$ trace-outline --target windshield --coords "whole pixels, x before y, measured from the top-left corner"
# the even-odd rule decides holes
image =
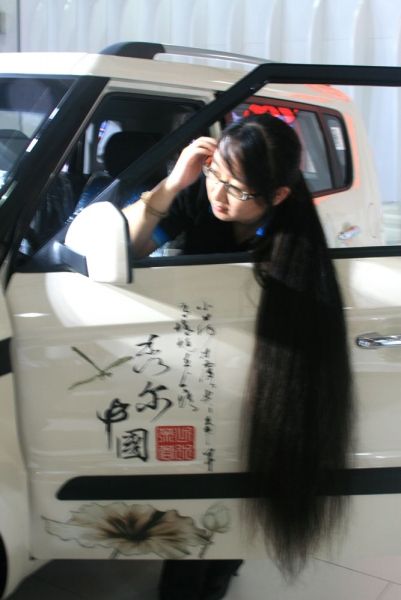
[[[0,191],[42,125],[59,103],[74,81],[74,78],[66,79],[37,77],[11,76],[0,76]]]

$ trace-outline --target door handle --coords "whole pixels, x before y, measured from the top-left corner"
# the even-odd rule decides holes
[[[360,335],[356,337],[356,344],[360,347],[366,349],[372,349],[392,347],[401,347],[401,335],[383,335],[376,332],[366,333]]]

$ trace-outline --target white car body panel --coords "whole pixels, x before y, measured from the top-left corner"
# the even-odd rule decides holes
[[[214,473],[241,472],[241,457],[238,443],[246,378],[252,350],[253,326],[259,291],[249,264],[142,268],[134,270],[132,284],[122,286],[94,283],[85,277],[73,273],[15,274],[11,280],[7,294],[13,322],[15,367],[20,411],[20,435],[23,440],[32,496],[32,553],[39,558],[108,557],[104,548],[87,549],[75,539],[67,542],[45,530],[46,519],[64,524],[88,502],[58,500],[55,495],[70,478],[92,475],[109,476],[112,487],[113,476],[122,475],[208,473],[203,452],[212,445],[215,450]],[[356,336],[371,330],[372,321],[376,321],[380,332],[387,335],[401,330],[401,265],[398,257],[383,259],[337,260],[336,265],[343,291],[358,404],[358,427],[352,463],[356,468],[401,466],[399,389],[401,348],[366,350],[355,346]],[[358,518],[352,521],[352,533],[340,542],[337,557],[374,556],[379,550],[375,530],[355,531],[358,526],[364,528],[373,516],[378,497],[374,496],[356,496],[352,502]],[[206,301],[215,336],[191,334],[196,341],[192,349],[191,386],[196,412],[189,403],[177,408],[185,352],[176,343],[183,334],[175,330],[182,320],[182,302],[192,310],[187,322],[194,333],[202,324],[201,311],[195,310]],[[195,460],[160,461],[156,457],[156,426],[178,426],[196,427]],[[229,533],[216,539],[210,556],[238,556],[239,548],[246,557],[262,557],[264,544],[242,540],[238,517],[239,500],[220,499],[230,512],[233,524]],[[131,427],[148,429],[149,460],[116,456],[116,441]],[[149,380],[166,386],[175,406],[155,419],[151,409],[138,412],[134,408],[141,403],[140,395]],[[213,417],[217,426],[207,446],[203,438],[204,420],[207,415],[207,403],[199,401],[205,390],[205,373],[200,356],[201,348],[208,348],[214,371]],[[144,502],[160,510],[175,509],[199,522],[204,511],[217,500],[160,500],[149,498]],[[112,426],[111,445],[109,449],[104,424],[101,419],[115,397],[129,406],[127,419]],[[98,372],[71,348],[78,348],[101,369],[122,357],[132,357],[115,368],[109,377],[90,379]],[[133,373],[134,364],[139,368],[160,356],[172,370],[158,375],[155,361],[141,373]],[[153,348],[160,354],[135,356],[151,334],[158,336]],[[395,526],[385,541],[397,552],[401,551],[400,532]],[[399,497],[388,495],[380,499],[390,506],[399,506]],[[383,515],[379,523],[393,522],[396,515],[392,511]],[[99,498],[97,504],[112,504],[119,499],[106,502]],[[139,503],[134,497],[127,505]]]
[[[32,560],[30,556],[29,541],[27,534],[30,524],[28,481],[26,467],[22,457],[20,444],[21,440],[18,430],[14,383],[14,375],[10,373],[0,375],[0,399],[1,403],[0,422],[0,529],[2,538],[5,545],[9,560],[5,594],[9,593],[20,583],[21,579],[41,565],[41,561]],[[0,340],[5,340],[12,337],[12,330],[8,312],[5,302],[5,297],[0,295]]]

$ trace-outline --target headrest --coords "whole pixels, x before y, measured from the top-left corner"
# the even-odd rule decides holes
[[[114,133],[106,143],[103,156],[103,160],[105,168],[112,177],[116,177],[135,160],[139,158],[143,153],[155,144],[158,140],[157,136],[149,133],[128,131]]]

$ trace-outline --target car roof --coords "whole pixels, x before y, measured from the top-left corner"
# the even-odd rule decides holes
[[[176,60],[169,62],[163,54],[157,56],[153,59],[90,53],[68,52],[23,52],[19,53],[0,53],[0,75],[71,76],[88,76],[113,78],[115,80],[131,80],[137,82],[148,82],[152,84],[158,82],[190,89],[201,90],[208,92],[224,91],[244,76],[253,66],[247,64],[247,69],[229,66],[223,67],[195,64],[180,57],[180,63]],[[265,85],[255,95],[315,104],[342,110],[345,103],[350,103],[350,98],[340,90],[327,85],[305,84],[274,84]]]

